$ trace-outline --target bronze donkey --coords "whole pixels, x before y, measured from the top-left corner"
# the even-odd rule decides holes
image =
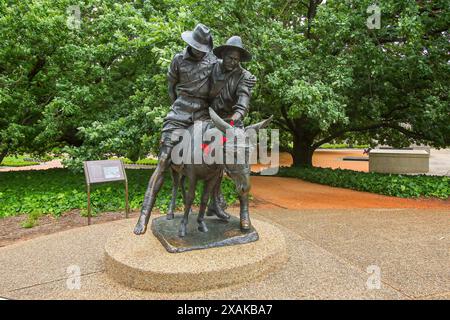
[[[272,117],[261,122],[244,128],[235,127],[229,124],[222,119],[210,108],[209,110],[211,121],[203,127],[200,133],[203,137],[195,137],[195,133],[191,126],[190,130],[191,136],[190,146],[192,151],[188,163],[178,164],[172,164],[171,168],[173,182],[171,203],[168,211],[167,219],[173,219],[177,195],[177,191],[181,183],[184,202],[184,215],[179,230],[179,237],[185,237],[189,215],[195,195],[196,185],[199,180],[205,180],[204,188],[201,197],[198,219],[198,230],[207,233],[208,229],[204,221],[204,217],[209,197],[213,191],[215,185],[222,175],[224,170],[235,183],[240,203],[240,222],[241,230],[245,231],[250,229],[251,225],[249,216],[248,199],[250,187],[250,164],[248,160],[251,149],[255,147],[245,138],[248,131],[252,129],[256,133],[270,124]],[[224,161],[220,163],[206,163],[203,161],[199,164],[194,162],[194,156],[195,152],[205,152],[207,148],[207,144],[203,143],[203,138],[208,130],[219,130],[221,134],[225,134],[233,139],[227,139],[223,144],[223,154],[227,153],[232,155],[233,158],[239,154],[244,155],[245,161],[238,161],[231,163]],[[186,177],[189,180],[187,194],[184,188],[184,181]],[[202,141],[202,145],[195,144],[196,141]],[[218,132],[209,132],[211,136]],[[203,148],[201,151],[197,148]]]

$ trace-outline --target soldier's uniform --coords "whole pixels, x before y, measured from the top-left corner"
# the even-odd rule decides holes
[[[176,55],[172,61],[167,76],[169,81],[175,86],[177,97],[163,123],[162,136],[161,141],[163,145],[173,147],[173,142],[171,139],[173,131],[177,129],[188,129],[196,120],[205,120],[209,119],[208,106],[208,102],[210,87],[210,75],[213,67],[218,60],[212,52],[207,53],[201,61],[195,60],[190,54],[187,48],[182,52]]]
[[[230,121],[234,114],[240,114],[240,119],[234,122],[234,126],[243,127],[243,120],[249,110],[252,89],[256,82],[256,77],[240,66],[229,72],[224,72],[222,66],[223,60],[218,60],[213,69],[211,75],[211,88],[210,93],[211,107],[223,120]],[[207,215],[217,215],[219,218],[226,219],[230,217],[224,210],[226,207],[226,203],[220,188],[220,180],[219,183],[215,186],[211,200],[208,208]],[[227,41],[226,45],[215,48],[214,52],[218,58],[223,58],[224,51],[230,48],[240,51],[241,55],[240,62],[251,61],[251,54],[243,48],[241,37],[233,36]]]
[[[228,74],[222,72],[220,62],[214,66],[211,76],[211,86],[210,97],[212,98],[211,107],[222,119],[230,119],[234,113],[239,113],[242,119],[245,117],[249,110],[249,103],[250,103],[252,87],[251,82],[256,81],[254,76],[248,71],[239,66]],[[241,119],[235,125],[238,126],[243,126]]]

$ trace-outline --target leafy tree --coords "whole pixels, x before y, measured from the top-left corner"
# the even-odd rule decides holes
[[[161,123],[170,105],[167,95],[165,75],[167,66],[174,54],[184,47],[179,34],[201,21],[212,28],[216,45],[223,43],[232,35],[239,34],[255,59],[245,66],[259,78],[252,102],[251,121],[274,114],[275,126],[281,130],[283,147],[292,153],[295,165],[311,165],[312,154],[321,144],[338,139],[350,139],[363,143],[376,141],[401,147],[412,142],[442,147],[450,144],[448,33],[449,10],[447,1],[377,1],[381,11],[381,29],[368,29],[366,22],[370,14],[366,12],[372,1],[305,0],[301,1],[238,0],[216,1],[171,0],[133,1],[91,0],[79,1],[81,12],[81,28],[73,30],[67,27],[67,8],[72,2],[61,0],[34,0],[25,2],[14,0],[0,3],[0,112],[0,153],[29,150],[39,152],[56,145],[68,145],[67,151],[77,160],[101,158],[110,153],[135,159],[157,149]]]
[[[108,153],[118,153],[136,160],[142,153],[142,146],[147,146],[152,139],[153,126],[158,126],[168,103],[165,92],[165,67],[173,54],[171,46],[179,36],[178,26],[167,20],[167,8],[152,5],[148,0],[139,2],[87,0],[78,2],[81,20],[79,28],[72,28],[69,9],[73,2],[66,0],[35,0],[30,2],[16,1],[2,2],[0,22],[1,33],[0,68],[0,108],[2,116],[0,120],[0,151],[3,156],[10,152],[44,152],[57,145],[68,145],[67,151],[78,156],[79,160],[85,158],[99,158]],[[159,10],[164,10],[164,14],[160,14]]]
[[[450,109],[448,100],[449,84],[448,43],[449,39],[448,28],[449,14],[447,1],[377,1],[381,11],[381,29],[368,29],[367,20],[372,13],[366,13],[372,1],[310,1],[278,1],[228,2],[220,15],[228,19],[222,22],[218,15],[209,21],[218,30],[224,30],[225,26],[230,26],[228,33],[242,34],[255,56],[250,68],[260,79],[253,102],[253,110],[264,116],[275,114],[277,127],[292,138],[283,140],[284,147],[292,153],[295,166],[311,165],[313,151],[322,144],[338,139],[349,138],[359,143],[374,142],[399,146],[404,146],[412,143],[423,143],[438,147],[450,145]]]

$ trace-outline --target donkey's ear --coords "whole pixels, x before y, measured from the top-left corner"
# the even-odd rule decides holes
[[[256,131],[257,132],[261,129],[263,129],[267,127],[271,122],[273,118],[273,114],[271,117],[258,123],[251,125],[245,128],[246,131],[250,129],[252,129]]]

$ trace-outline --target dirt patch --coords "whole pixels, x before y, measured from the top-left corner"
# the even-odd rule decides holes
[[[59,232],[75,228],[87,226],[87,218],[80,215],[80,210],[76,209],[63,214],[59,218],[49,215],[41,216],[34,227],[30,228],[23,228],[22,224],[27,218],[26,214],[12,217],[8,217],[0,219],[0,247],[1,247],[42,236]],[[91,224],[98,224],[125,219],[125,212],[105,212],[91,218]],[[129,218],[137,220],[139,214],[138,210],[130,212]],[[238,208],[238,205],[233,205],[228,209]],[[160,214],[159,210],[155,210],[153,214]],[[194,212],[198,212],[198,208],[194,207]],[[255,207],[255,205],[251,203],[250,207]]]
[[[29,228],[23,228],[21,224],[27,219],[27,215],[25,214],[18,216],[4,218],[0,219],[0,247],[14,243],[35,238],[39,236],[50,234],[87,225],[87,218],[80,215],[80,210],[73,210],[64,214],[58,218],[50,215],[46,215],[39,218],[36,226]],[[125,215],[123,212],[107,212],[91,218],[91,224],[97,224],[117,220],[124,219]],[[132,212],[128,215],[132,218],[136,218],[138,215],[138,211]]]

